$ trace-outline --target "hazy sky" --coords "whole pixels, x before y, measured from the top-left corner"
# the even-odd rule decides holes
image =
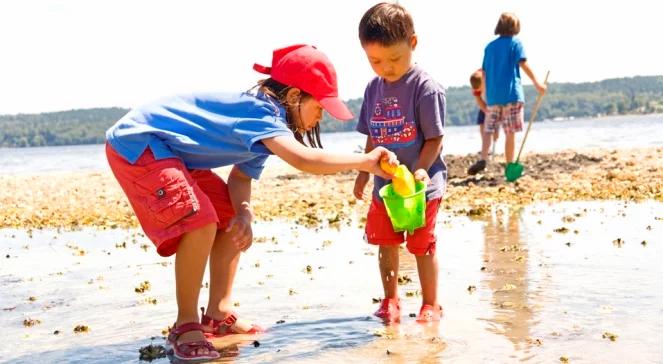
[[[200,90],[241,91],[249,88],[262,76],[251,69],[253,62],[269,64],[273,48],[298,43],[314,44],[331,58],[337,69],[342,99],[361,97],[366,84],[373,75],[357,39],[357,26],[363,12],[378,1],[253,0],[230,1],[52,0],[2,0],[0,6],[0,114],[42,112],[76,108],[116,106],[131,107],[167,94]],[[663,74],[663,28],[661,20],[663,2],[654,0],[606,1],[602,0],[514,1],[489,0],[481,1],[453,1],[413,0],[400,2],[412,12],[419,41],[413,58],[446,87],[466,85],[470,73],[481,65],[484,45],[494,38],[493,31],[500,12],[513,11],[521,18],[521,37],[532,69],[541,77],[550,68],[552,82],[579,82],[626,76]]]

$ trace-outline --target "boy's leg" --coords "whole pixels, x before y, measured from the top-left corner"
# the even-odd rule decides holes
[[[373,198],[368,212],[365,230],[367,243],[379,246],[379,254],[378,259],[379,267],[384,293],[384,298],[381,303],[380,308],[373,314],[387,322],[396,322],[400,321],[400,306],[398,300],[398,283],[399,251],[400,245],[404,240],[404,234],[395,232],[384,205],[380,200]]]
[[[511,132],[505,132],[505,155],[506,163],[512,163],[514,160],[515,148],[515,133]]]
[[[524,117],[524,104],[520,102],[507,104],[504,109],[504,120],[505,142],[505,158],[507,164],[514,162],[515,150],[515,133],[521,131],[523,127]]]
[[[394,299],[398,297],[398,281],[399,259],[399,253],[400,245],[383,245],[379,247],[379,266],[384,292],[384,299]]]
[[[434,306],[438,304],[437,299],[438,275],[438,262],[435,254],[427,255],[416,256],[418,273],[421,284],[422,294],[422,304],[426,304]]]
[[[489,151],[491,144],[491,136],[495,128],[500,126],[498,124],[501,111],[501,107],[497,106],[490,106],[488,109],[488,113],[486,113],[480,129],[481,133],[482,146],[481,151],[481,156],[479,160],[469,167],[467,173],[470,175],[474,175],[480,172],[486,168],[487,162],[489,155]]]
[[[178,246],[175,261],[176,295],[178,310],[178,314],[176,324],[178,326],[186,323],[195,322],[199,322],[197,306],[203,277],[207,260],[213,243],[217,228],[216,223],[212,223],[184,234],[183,234]],[[179,342],[189,342],[205,340],[203,333],[200,331],[191,331],[182,334],[178,339]],[[208,349],[200,348],[198,354],[204,354],[208,353]]]
[[[415,231],[414,235],[408,236],[407,245],[408,250],[416,257],[418,273],[420,281],[422,294],[422,308],[417,321],[438,321],[441,314],[441,308],[438,302],[437,292],[438,282],[438,264],[436,256],[436,237],[435,230],[437,214],[441,203],[441,198],[427,201],[426,212],[426,226]],[[485,133],[490,136],[491,134]]]

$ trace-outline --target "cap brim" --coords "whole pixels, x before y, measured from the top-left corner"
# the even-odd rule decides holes
[[[339,120],[343,121],[347,121],[352,119],[355,117],[352,113],[344,103],[337,97],[327,97],[318,99],[322,107],[333,117]]]

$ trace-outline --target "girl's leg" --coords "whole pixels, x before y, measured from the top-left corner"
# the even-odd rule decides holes
[[[181,239],[178,247],[175,259],[176,294],[178,309],[178,313],[176,325],[180,325],[191,322],[200,323],[197,309],[200,290],[205,269],[208,257],[210,253],[216,232],[216,223],[212,223],[192,231],[184,234]],[[202,331],[190,331],[181,335],[178,340],[180,342],[187,342],[200,341],[205,339]],[[200,348],[198,354],[206,354],[208,349]]]
[[[379,248],[379,265],[381,276],[384,292],[384,299],[394,298],[394,299],[398,297],[397,287],[398,283],[399,253],[399,245],[381,245]]]
[[[512,163],[514,160],[515,138],[515,133],[511,132],[505,132],[505,155],[506,163]]]
[[[417,266],[419,278],[421,283],[423,304],[428,304],[433,306],[437,306],[438,265],[436,255],[434,254],[428,255],[416,256]]]
[[[232,310],[232,290],[241,252],[231,240],[232,232],[226,232],[219,230],[210,254],[210,293],[206,313],[207,315],[216,320],[223,320]],[[231,328],[237,332],[248,332],[252,328],[251,324],[239,319]]]

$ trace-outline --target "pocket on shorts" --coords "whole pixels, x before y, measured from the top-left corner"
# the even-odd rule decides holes
[[[183,219],[194,214],[199,209],[199,205],[191,187],[188,183],[183,171],[174,167],[169,167],[154,170],[141,177],[134,181],[135,186],[144,199],[145,206],[155,221],[162,228],[166,228],[171,226]]]

